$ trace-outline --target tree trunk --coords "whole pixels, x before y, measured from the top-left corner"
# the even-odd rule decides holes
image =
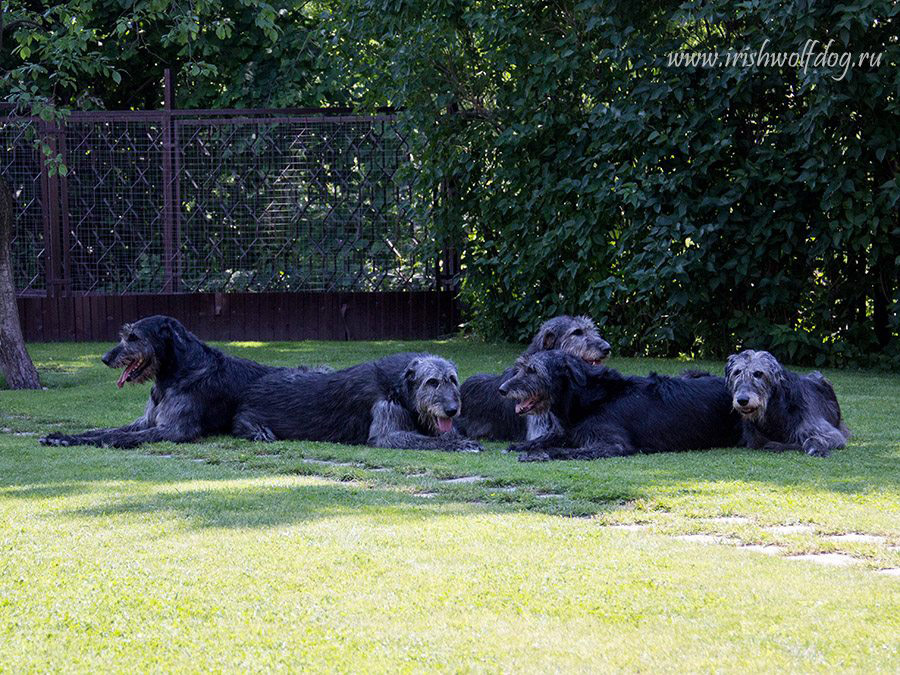
[[[40,383],[38,374],[25,347],[17,306],[9,248],[14,220],[12,195],[5,179],[0,176],[0,370],[5,376],[8,386],[13,389],[40,389]]]

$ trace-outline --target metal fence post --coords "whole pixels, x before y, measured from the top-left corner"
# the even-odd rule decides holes
[[[176,239],[176,218],[178,207],[176,200],[175,182],[177,178],[174,159],[175,145],[174,120],[173,116],[174,102],[173,80],[171,69],[166,68],[164,72],[164,107],[161,117],[163,128],[163,241],[164,273],[163,293],[173,293],[178,291],[178,281],[176,260],[178,247]]]

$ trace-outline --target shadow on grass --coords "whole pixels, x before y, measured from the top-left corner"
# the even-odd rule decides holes
[[[350,515],[364,515],[376,518],[402,512],[405,520],[472,513],[476,508],[479,512],[501,510],[485,505],[470,505],[460,502],[418,498],[402,491],[381,488],[369,489],[354,484],[266,486],[251,485],[231,486],[227,483],[189,490],[165,490],[149,495],[133,496],[99,506],[69,511],[74,516],[103,518],[124,515],[145,516],[149,514],[172,513],[196,527],[235,528],[271,527],[306,521],[338,518]]]

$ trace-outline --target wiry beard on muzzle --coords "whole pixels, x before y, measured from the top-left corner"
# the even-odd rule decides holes
[[[744,420],[761,423],[765,417],[767,397],[754,395],[750,402],[755,402],[758,404],[752,410],[745,412],[738,403],[736,395],[733,399],[732,403],[734,410],[739,413]]]
[[[507,392],[505,397],[515,402],[515,411],[517,415],[537,415],[548,411],[550,407],[550,399],[546,392],[540,391],[530,391],[523,389],[515,389]]]
[[[608,345],[605,345],[596,339],[588,336],[571,336],[564,339],[559,346],[561,350],[584,361],[593,365],[601,365],[608,356],[609,352]]]
[[[112,367],[124,369],[117,381],[117,386],[121,389],[126,383],[139,384],[155,379],[159,364],[154,352],[149,353],[140,351],[126,352],[119,355]]]
[[[425,426],[435,435],[439,435],[453,431],[452,418],[448,417],[443,407],[437,403],[423,403],[417,407],[418,415],[421,423]]]

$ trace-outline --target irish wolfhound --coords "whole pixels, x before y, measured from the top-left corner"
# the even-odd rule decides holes
[[[516,413],[532,415],[551,412],[559,422],[559,429],[538,438],[509,446],[510,452],[521,452],[520,461],[542,461],[550,459],[592,459],[624,456],[642,452],[682,451],[736,446],[740,441],[739,418],[731,409],[730,400],[723,378],[694,373],[687,377],[671,377],[652,374],[648,377],[623,376],[610,368],[592,365],[561,351],[547,351],[519,358],[513,376],[501,385],[500,392],[514,402]]]
[[[151,316],[123,326],[120,342],[101,358],[108,367],[124,369],[116,384],[121,388],[127,383],[138,384],[149,381],[154,382],[144,415],[133,423],[119,428],[96,429],[73,435],[53,433],[41,439],[41,444],[58,446],[87,445],[132,448],[144,443],[161,441],[190,442],[207,435],[229,432],[239,397],[250,383],[268,373],[293,370],[272,367],[230,356],[200,341],[177,320],[166,316]]]
[[[843,421],[836,395],[830,382],[817,372],[802,376],[786,370],[770,352],[747,350],[729,357],[725,371],[727,384],[734,409],[741,415],[743,426],[743,442],[750,448],[778,451],[801,450],[811,456],[827,457],[833,449],[844,447],[850,433]]]
[[[519,440],[536,438],[543,435],[553,428],[555,423],[551,415],[529,416],[525,418],[516,415],[514,404],[500,395],[498,389],[503,382],[513,375],[514,369],[509,368],[500,375],[478,374],[466,379],[461,390],[465,414],[458,419],[456,426],[466,437],[493,440]],[[600,364],[610,355],[610,345],[599,334],[592,320],[587,317],[573,317],[564,315],[553,318],[544,323],[522,355],[526,356],[542,351],[558,349],[577,357],[590,364]]]
[[[461,404],[456,367],[447,360],[428,354],[400,353],[331,373],[277,373],[258,379],[248,390],[235,417],[234,434],[249,439],[272,441],[278,439],[310,440],[393,448],[478,452],[482,447],[476,442],[462,438],[453,429],[452,419],[460,412]]]

